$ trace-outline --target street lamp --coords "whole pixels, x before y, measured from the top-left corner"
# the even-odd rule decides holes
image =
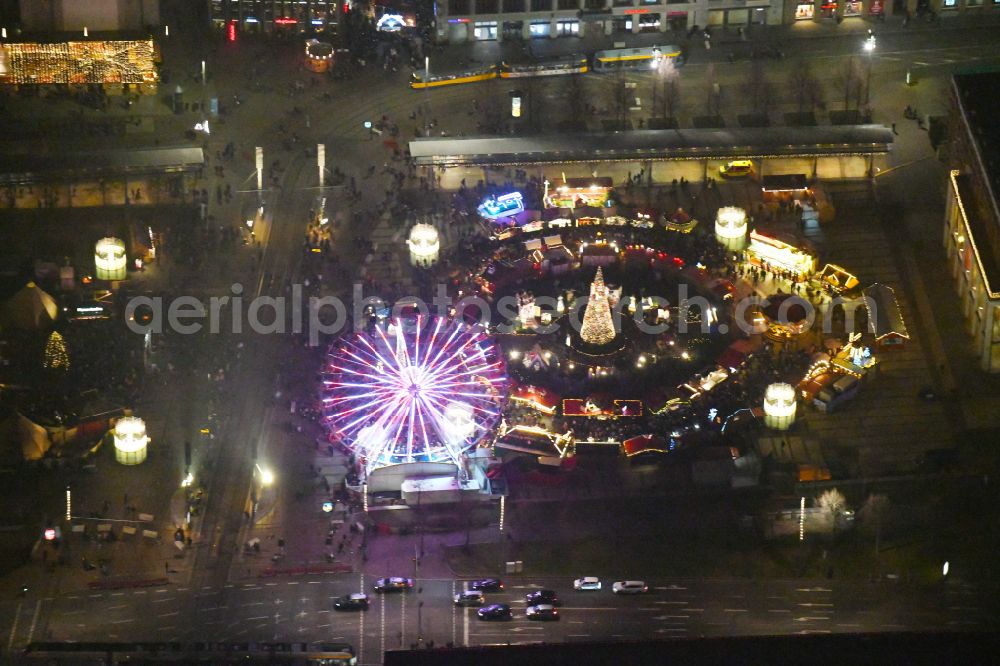
[[[863,49],[868,55],[868,63],[866,83],[866,89],[865,106],[867,107],[870,102],[870,88],[873,60],[873,56],[876,46],[876,38],[870,28],[868,32],[868,37],[863,44]]]

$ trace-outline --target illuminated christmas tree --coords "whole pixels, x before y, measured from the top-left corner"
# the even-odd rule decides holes
[[[584,314],[580,335],[583,341],[593,345],[606,345],[616,338],[616,334],[610,306],[608,290],[604,283],[602,271],[599,267],[590,289],[589,299]]]
[[[43,367],[56,370],[68,370],[70,361],[65,341],[59,332],[53,331],[49,337],[44,350]]]

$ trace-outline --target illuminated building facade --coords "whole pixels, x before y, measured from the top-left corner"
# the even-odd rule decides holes
[[[340,3],[336,0],[208,0],[210,17],[214,26],[220,30],[232,25],[240,32],[322,32],[334,29],[338,21],[338,10]],[[350,0],[342,0],[348,7],[352,4]]]
[[[1000,71],[952,76],[950,150],[952,169],[948,176],[944,240],[950,271],[958,293],[966,331],[971,337],[973,349],[982,369],[991,372],[1000,372],[1000,234],[1000,207],[997,196],[1000,190],[1000,130],[995,121],[996,90],[1000,89]]]
[[[24,30],[35,32],[58,32],[81,31],[85,28],[92,31],[144,30],[151,26],[160,25],[160,0],[20,0],[19,5],[21,25]]]

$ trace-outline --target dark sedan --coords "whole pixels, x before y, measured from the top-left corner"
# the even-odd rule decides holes
[[[508,620],[512,619],[512,614],[510,606],[505,604],[491,604],[478,609],[477,614],[481,620]]]
[[[504,586],[501,580],[494,578],[489,578],[473,581],[469,585],[469,589],[487,592],[499,592],[503,590]]]
[[[383,593],[390,592],[398,592],[407,591],[414,587],[414,582],[412,579],[403,577],[388,577],[377,579],[372,588],[377,592]]]
[[[546,589],[540,589],[532,592],[526,595],[526,601],[529,606],[536,605],[543,605],[560,606],[561,602],[554,590]]]
[[[347,611],[367,610],[369,606],[369,599],[367,595],[363,593],[356,593],[336,598],[334,602],[334,610]]]

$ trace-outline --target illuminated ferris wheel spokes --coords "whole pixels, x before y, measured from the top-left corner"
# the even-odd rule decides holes
[[[491,347],[491,341],[479,330],[460,323],[438,318],[426,322],[418,316],[415,327],[394,323],[387,328],[377,327],[372,335],[360,334],[331,353],[328,379],[324,379],[326,419],[333,431],[358,453],[365,456],[368,471],[389,464],[420,461],[447,461],[458,465],[464,451],[477,443],[499,420],[499,394],[505,382],[504,369]]]

